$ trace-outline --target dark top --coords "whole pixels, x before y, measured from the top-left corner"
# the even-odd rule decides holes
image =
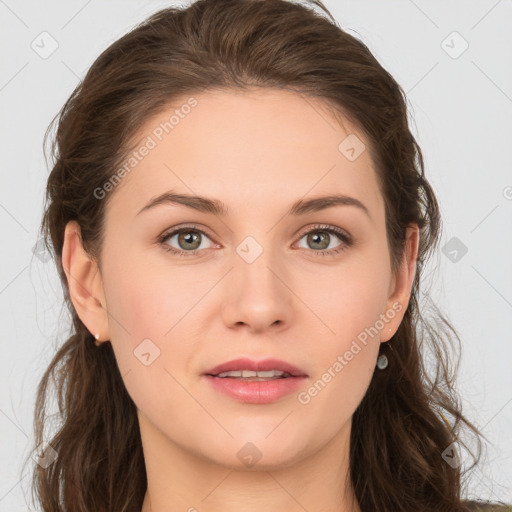
[[[476,501],[465,501],[464,504],[466,505],[468,512],[472,511],[479,512],[479,511],[486,512],[512,512],[512,505],[508,505],[503,503],[496,503]]]

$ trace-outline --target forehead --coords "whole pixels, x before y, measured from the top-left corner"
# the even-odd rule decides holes
[[[175,101],[147,120],[133,138],[135,151],[139,153],[114,193],[122,198],[125,209],[139,211],[150,198],[169,190],[218,198],[235,209],[252,206],[256,208],[265,200],[289,203],[306,196],[339,192],[357,197],[371,208],[377,209],[383,206],[366,140],[362,133],[346,119],[340,124],[323,101],[286,90],[257,89],[246,91],[210,91]]]

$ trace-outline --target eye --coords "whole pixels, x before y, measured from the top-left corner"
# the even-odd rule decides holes
[[[193,256],[198,254],[205,249],[211,248],[212,246],[205,246],[203,242],[207,239],[211,241],[210,237],[202,230],[194,226],[185,226],[166,232],[160,236],[158,241],[165,250],[182,257]],[[313,251],[321,256],[331,256],[340,252],[353,245],[352,237],[342,229],[333,226],[325,225],[315,225],[313,228],[301,234],[299,241],[306,237],[306,243],[313,246]],[[342,242],[334,248],[330,247],[333,236]],[[174,247],[170,244],[174,240],[178,247]]]
[[[164,233],[159,239],[159,241],[165,250],[180,256],[185,256],[196,255],[200,250],[210,248],[203,245],[204,238],[209,239],[208,235],[203,231],[193,226],[186,226]],[[173,238],[178,245],[177,249],[169,244]]]
[[[327,256],[337,254],[351,246],[353,243],[351,237],[345,231],[333,226],[323,225],[317,225],[308,231],[302,234],[301,239],[306,238],[306,243],[316,247],[313,251],[322,256]],[[343,242],[334,248],[328,249],[332,241],[332,235],[333,235]]]

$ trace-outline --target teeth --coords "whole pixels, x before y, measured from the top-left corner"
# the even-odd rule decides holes
[[[226,378],[224,377],[241,378],[249,378],[253,377],[260,378],[278,378],[284,376],[291,376],[286,372],[277,370],[263,371],[238,370],[236,371],[231,371],[219,373],[216,377]]]

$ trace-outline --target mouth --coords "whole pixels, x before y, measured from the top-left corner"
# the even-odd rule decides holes
[[[236,370],[234,371],[230,371],[222,372],[216,375],[212,374],[209,376],[220,378],[235,379],[252,382],[273,380],[293,377],[290,373],[277,370],[262,371],[240,370]]]
[[[268,359],[260,362],[247,359],[238,359],[216,366],[203,374],[209,384],[216,390],[240,402],[256,404],[268,404],[279,400],[297,390],[308,378],[307,374],[292,364],[274,359]]]
[[[257,361],[246,358],[240,358],[238,359],[229,361],[216,366],[205,372],[205,375],[222,378],[251,379],[253,380],[258,379],[269,380],[274,379],[296,377],[308,377],[306,373],[291,363],[277,359],[268,359]]]

